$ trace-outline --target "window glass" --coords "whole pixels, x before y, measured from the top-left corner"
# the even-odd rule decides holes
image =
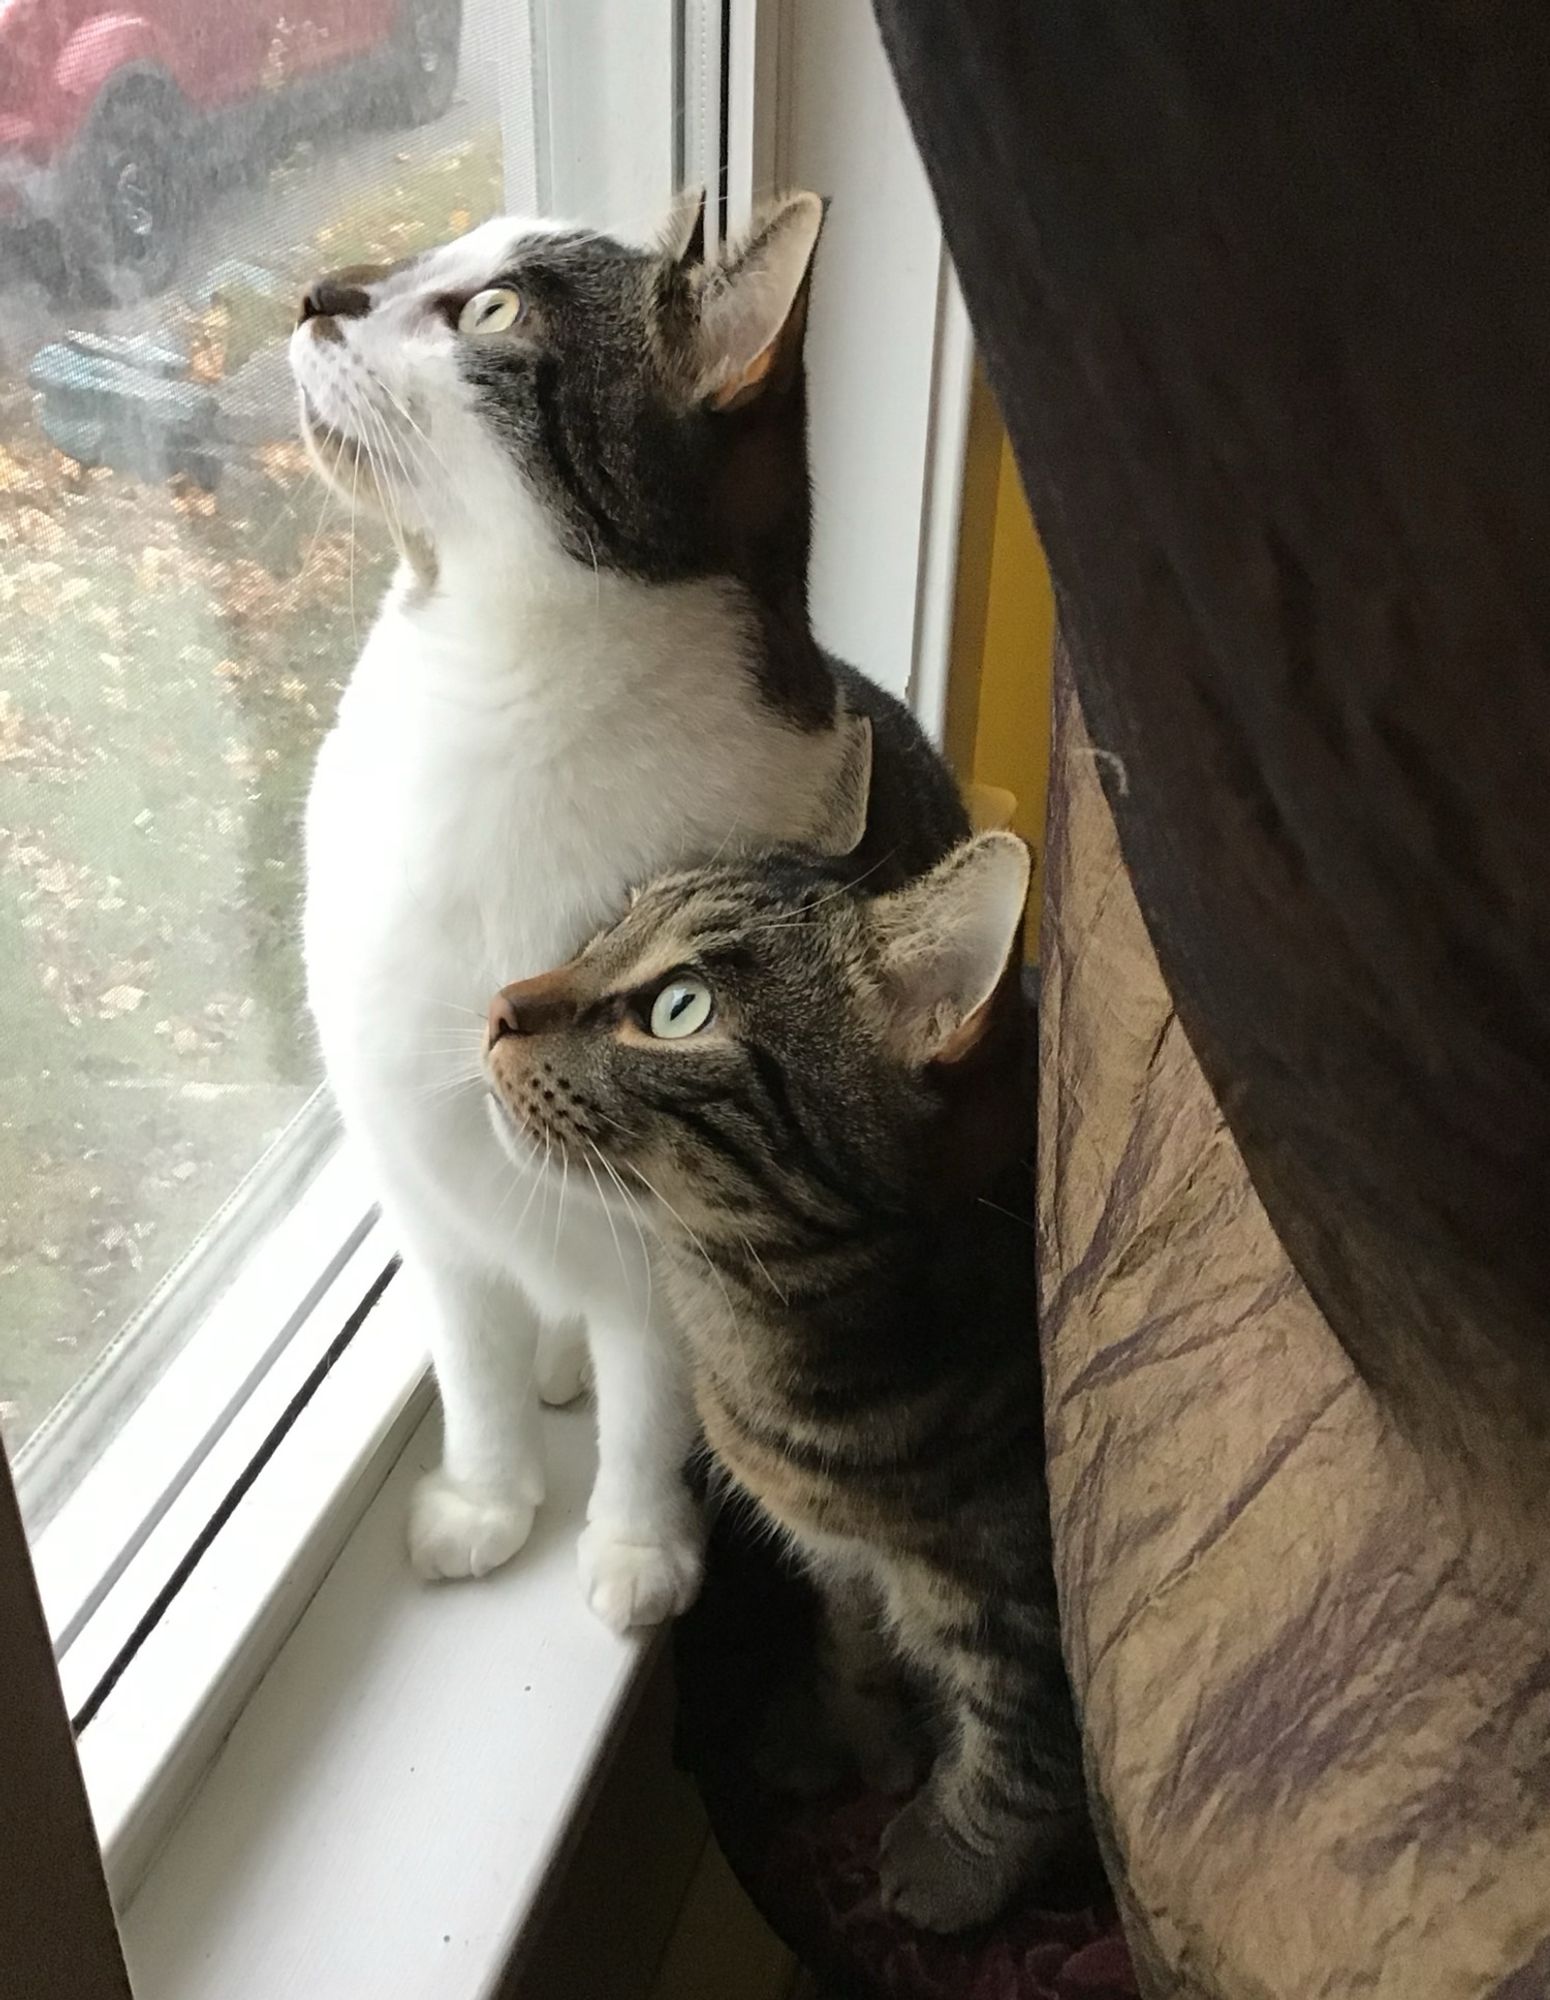
[[[88,1409],[120,1416],[191,1321],[169,1283],[201,1243],[214,1255],[282,1181],[301,1187],[327,1136],[299,962],[300,816],[315,750],[385,578],[386,538],[322,494],[295,439],[285,343],[303,281],[321,269],[402,256],[503,207],[503,161],[532,125],[525,64],[526,8],[495,0],[141,0],[131,18],[94,0],[0,0],[0,1276],[0,1432],[26,1477]]]

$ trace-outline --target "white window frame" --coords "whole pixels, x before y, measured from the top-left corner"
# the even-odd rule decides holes
[[[424,1342],[360,1163],[342,1146],[241,1268],[196,1334],[40,1537],[34,1553],[72,1713],[87,1718],[77,1745],[141,2000],[278,1991],[261,1936],[295,1925],[281,1960],[307,1967],[306,1989],[346,2000],[357,1990],[453,1999],[491,1992],[637,1688],[651,1647],[612,1640],[582,1609],[568,1544],[591,1471],[590,1423],[571,1415],[549,1420],[552,1495],[538,1536],[508,1573],[465,1591],[425,1593],[401,1575],[403,1486],[435,1444]],[[598,113],[601,139],[548,164],[553,205],[635,231],[665,204],[671,172],[614,144],[623,109],[583,87],[605,27],[612,54],[623,34],[638,75],[675,74],[686,89],[679,157],[726,159],[724,198],[708,203],[709,236],[740,227],[767,188],[815,185],[833,201],[809,331],[817,505],[814,606],[820,638],[908,699],[932,735],[941,735],[972,364],[967,320],[867,0],[533,0],[517,9],[544,43],[533,129]],[[441,1829],[448,1842],[492,1837],[488,1768],[503,1752],[536,1765],[521,1841],[505,1843],[506,1875],[468,1870],[463,1853],[417,1873],[390,1866],[391,1837],[358,1839],[349,1883],[319,1882],[305,1825],[252,1824],[252,1796],[273,1797],[272,1771],[310,1712],[299,1661],[324,1674],[366,1603],[383,1612],[376,1643],[405,1663],[387,1698],[363,1701],[363,1733],[331,1742],[339,1786],[310,1799],[313,1816],[381,1809],[390,1836],[414,1691],[463,1686],[470,1708],[466,1746],[448,1752],[445,1789],[476,1804],[470,1824]],[[405,1896],[469,1941],[454,1975],[444,1954],[370,1962]],[[479,1701],[518,1668],[545,1690],[549,1726],[540,1744],[522,1710]],[[220,1833],[233,1817],[244,1821],[243,1866]],[[104,1570],[100,1522],[120,1523]]]
[[[940,742],[945,724],[950,640],[973,361],[968,314],[944,243],[929,186],[889,72],[870,4],[857,0],[735,0],[730,9],[729,103],[734,129],[729,186],[733,228],[742,226],[759,196],[771,188],[810,187],[830,197],[813,293],[807,339],[815,520],[811,588],[814,624],[822,643],[910,702],[928,732]]]

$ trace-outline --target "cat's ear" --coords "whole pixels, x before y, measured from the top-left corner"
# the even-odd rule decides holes
[[[665,260],[683,270],[702,265],[705,257],[705,192],[702,188],[682,193],[670,212],[659,239],[659,248]]]
[[[742,407],[769,389],[786,387],[795,376],[805,328],[808,277],[824,214],[823,202],[816,194],[800,193],[786,198],[763,216],[747,239],[707,276],[699,301],[697,391],[713,410],[727,411]]]
[[[855,852],[866,832],[869,806],[873,744],[871,720],[864,716],[842,711],[837,733],[841,738],[835,774],[821,804],[817,821],[801,834],[801,843],[828,857],[843,857]]]
[[[990,832],[969,839],[922,879],[874,902],[871,916],[882,950],[890,1039],[907,1061],[942,1063],[961,1061],[979,1042],[990,1024],[996,995],[1020,942],[1031,869],[1029,850],[1014,833]]]

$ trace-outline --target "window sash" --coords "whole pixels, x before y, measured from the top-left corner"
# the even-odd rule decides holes
[[[60,1657],[67,1656],[252,1396],[257,1393],[371,1224],[372,1202],[367,1176],[347,1149],[335,1148],[307,1187],[261,1236],[228,1285],[98,1458],[84,1472],[34,1546],[40,1588]]]
[[[20,1455],[16,1472],[51,1630],[77,1713],[92,1671],[105,1668],[157,1601],[185,1555],[166,1525],[190,1514],[179,1502],[253,1397],[258,1396],[370,1224],[373,1207],[362,1176],[336,1153],[337,1119],[321,1090],[211,1220],[209,1228]],[[611,0],[514,0],[499,47],[504,168],[508,203],[573,213],[582,219],[637,230],[668,207],[676,162],[710,182],[719,177],[698,149],[719,140],[719,91],[711,91],[711,112],[688,117],[673,95],[687,74],[699,78],[718,59],[721,0],[665,0],[624,11]],[[167,1567],[157,1572],[150,1550],[162,1550]]]

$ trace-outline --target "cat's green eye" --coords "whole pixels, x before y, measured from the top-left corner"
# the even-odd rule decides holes
[[[651,1005],[648,1022],[651,1034],[659,1039],[680,1039],[696,1034],[710,1022],[714,1012],[714,999],[710,988],[701,980],[687,976],[671,980],[658,991]]]
[[[458,329],[461,334],[474,336],[497,334],[506,331],[520,319],[523,311],[523,303],[519,294],[511,288],[501,287],[481,291],[464,304],[459,315]]]

